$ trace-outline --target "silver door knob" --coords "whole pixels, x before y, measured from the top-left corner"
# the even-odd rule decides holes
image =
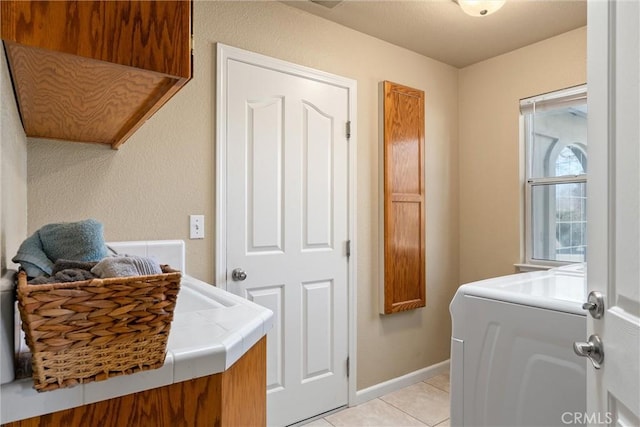
[[[588,301],[582,305],[583,309],[588,311],[594,319],[599,319],[603,316],[604,312],[604,297],[600,292],[596,291],[591,291],[588,297]]]
[[[235,281],[244,281],[247,277],[247,275],[245,271],[240,268],[237,268],[232,271],[232,279]]]
[[[598,335],[590,335],[588,342],[574,342],[573,347],[575,352],[578,356],[587,357],[592,363],[595,369],[600,369],[602,363],[604,359],[604,351],[602,342]]]

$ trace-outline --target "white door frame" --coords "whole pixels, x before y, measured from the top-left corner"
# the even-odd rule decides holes
[[[357,179],[356,170],[357,122],[356,117],[357,81],[339,76],[230,46],[217,42],[216,47],[217,57],[216,70],[216,161],[215,186],[216,190],[215,261],[215,285],[226,290],[228,284],[226,260],[227,246],[226,210],[227,206],[226,182],[227,164],[226,140],[227,136],[226,120],[227,114],[227,94],[225,90],[227,74],[227,62],[232,60],[254,65],[280,72],[302,77],[344,88],[348,91],[348,112],[351,123],[348,154],[348,238],[351,242],[347,281],[348,293],[348,340],[349,362],[348,393],[349,406],[356,405],[356,391],[357,355],[356,334],[357,320],[356,316],[357,262],[356,217],[356,185]]]

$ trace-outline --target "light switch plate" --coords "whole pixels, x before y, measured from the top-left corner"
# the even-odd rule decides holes
[[[204,215],[190,215],[190,239],[204,239],[205,234],[204,233]]]

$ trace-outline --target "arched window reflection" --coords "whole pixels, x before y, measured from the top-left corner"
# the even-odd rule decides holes
[[[586,154],[578,145],[567,145],[559,153],[555,163],[555,168],[556,176],[577,175],[585,174],[587,171],[587,163]]]

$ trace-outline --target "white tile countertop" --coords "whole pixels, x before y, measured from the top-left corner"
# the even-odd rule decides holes
[[[161,368],[63,389],[38,393],[34,388],[32,378],[18,380],[2,385],[0,389],[1,408],[0,413],[0,424],[28,418],[113,398],[225,371],[265,335],[273,327],[273,313],[268,309],[189,276],[183,276],[167,347],[166,361]]]

